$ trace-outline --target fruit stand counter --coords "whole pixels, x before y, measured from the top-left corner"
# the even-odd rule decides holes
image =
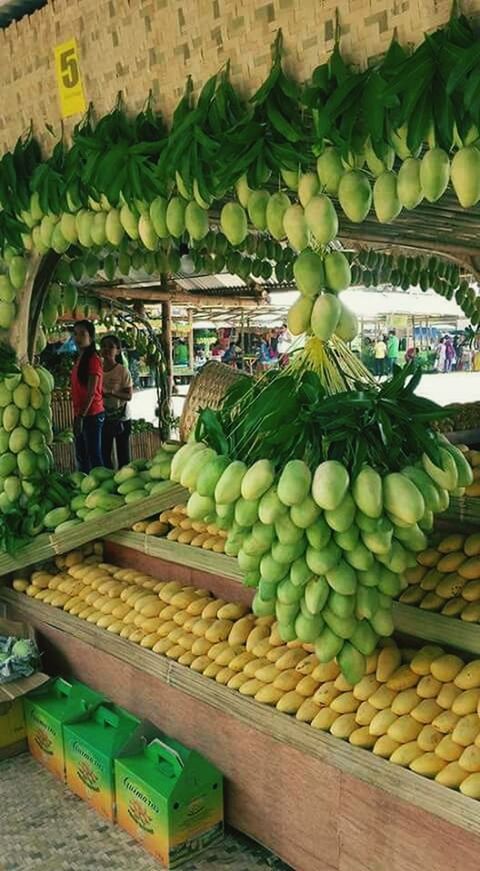
[[[140,646],[42,602],[3,587],[0,598],[14,617],[28,620],[39,633],[47,668],[67,670],[141,716],[147,717],[180,740],[202,752],[220,767],[227,779],[226,820],[266,845],[300,871],[353,871],[417,871],[424,866],[446,871],[457,865],[467,871],[477,871],[480,842],[480,821],[477,802],[354,746],[205,677],[171,659]],[[133,567],[154,577],[202,587],[228,601],[250,602],[251,591],[239,585],[235,561],[220,554],[200,554],[194,548],[130,533],[114,533],[105,543],[105,559],[117,565]],[[477,628],[433,615],[419,613],[431,625],[439,621],[459,632],[470,631],[473,638]],[[397,611],[404,631],[416,609],[400,606]],[[457,635],[457,646],[463,647],[463,640]],[[421,637],[431,637],[429,628]]]

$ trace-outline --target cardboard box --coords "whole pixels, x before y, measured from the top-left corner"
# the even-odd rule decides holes
[[[118,824],[142,844],[164,867],[175,868],[223,838],[223,779],[219,770],[195,751],[189,750],[178,742],[158,733],[156,737],[132,755],[128,755],[128,747],[115,762],[115,777]]]
[[[109,702],[105,702],[85,713],[82,719],[73,724],[65,725],[63,730],[66,770],[66,782],[70,789],[86,801],[110,821],[115,821],[114,760],[134,737],[139,740],[142,733],[142,727],[140,721],[125,710]]]
[[[68,681],[61,678],[55,678],[27,695],[24,699],[24,706],[28,745],[31,753],[35,758],[61,780],[65,780],[65,760],[63,728],[65,724],[73,723],[85,716],[87,712],[105,700],[103,696],[78,681]]]
[[[0,685],[0,760],[27,750],[26,730],[23,706],[23,696],[35,688],[40,686],[49,680],[47,675],[40,673],[36,673],[28,677],[6,683]],[[33,637],[32,630],[24,623],[0,618],[0,634],[16,636],[22,638]]]

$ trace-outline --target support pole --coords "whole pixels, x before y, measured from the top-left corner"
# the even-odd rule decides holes
[[[188,339],[189,363],[189,367],[193,372],[194,368],[194,345],[193,322],[193,312],[190,307],[188,310],[188,324],[189,328]]]
[[[162,338],[166,367],[166,371],[168,388],[167,399],[170,404],[173,390],[173,357],[172,338],[171,301],[164,301],[161,306],[162,320]]]

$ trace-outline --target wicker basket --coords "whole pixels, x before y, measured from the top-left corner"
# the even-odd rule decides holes
[[[195,424],[199,411],[206,407],[217,409],[220,405],[227,390],[236,380],[250,376],[220,362],[210,361],[196,374],[191,383],[182,412],[180,422],[180,441],[186,441]]]

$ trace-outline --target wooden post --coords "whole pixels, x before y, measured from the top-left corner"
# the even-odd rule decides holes
[[[194,368],[194,345],[193,322],[193,312],[190,307],[188,310],[188,321],[189,329],[188,340],[189,362],[189,367],[193,372]]]
[[[161,306],[162,320],[162,339],[166,366],[166,370],[168,386],[168,401],[170,402],[173,390],[173,354],[172,337],[171,310],[172,306],[170,300],[162,302]]]

